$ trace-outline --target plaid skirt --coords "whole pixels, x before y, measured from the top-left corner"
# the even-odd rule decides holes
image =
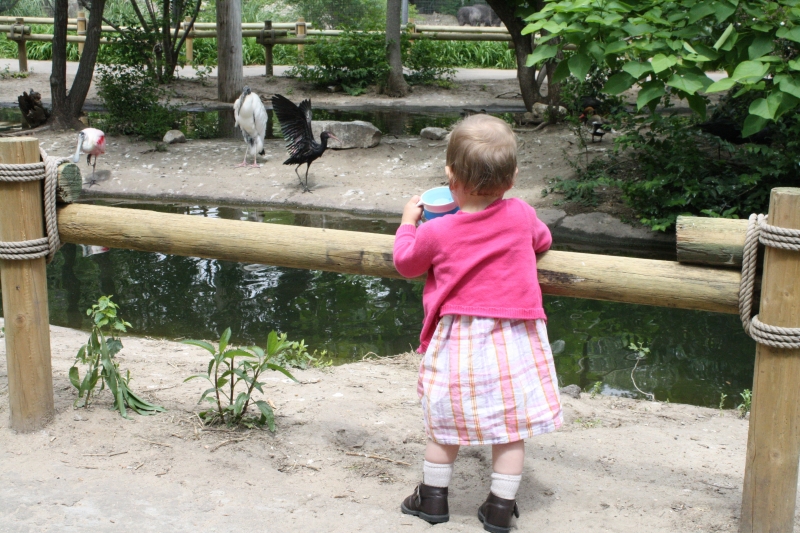
[[[445,314],[440,321],[420,366],[418,392],[422,404],[426,434],[436,443],[446,445],[482,445],[512,443],[539,434],[551,432],[560,427],[563,421],[556,374],[544,320],[498,319]]]

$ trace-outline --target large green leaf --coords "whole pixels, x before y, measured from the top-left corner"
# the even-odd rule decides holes
[[[570,76],[570,69],[567,61],[560,61],[557,66],[553,75],[552,83],[558,83],[566,79]]]
[[[734,26],[732,22],[726,29],[720,37],[712,47],[716,50],[720,50],[725,43],[734,32]]]
[[[624,65],[623,64],[622,70],[626,72],[638,80],[638,79],[647,74],[653,71],[653,69],[649,63],[644,63],[636,61],[630,61]]]
[[[231,328],[226,328],[221,337],[219,343],[219,351],[220,353],[224,352],[227,347],[229,341],[231,336]]]
[[[298,382],[298,381],[288,370],[281,366],[276,364],[268,363],[265,367],[274,371],[278,371],[282,373],[291,379],[296,382]]]
[[[673,76],[667,81],[667,85],[685,92],[690,95],[694,94],[703,87],[702,83],[696,80],[681,76],[677,74],[673,74]]]
[[[275,429],[274,414],[272,408],[268,404],[268,403],[262,400],[260,400],[255,402],[262,414],[265,422],[270,430],[274,433]]]
[[[791,95],[795,97],[800,98],[800,80],[797,80],[787,75],[780,78],[779,86],[780,90]]]
[[[620,72],[610,77],[605,84],[602,90],[605,94],[614,95],[620,94],[632,87],[636,81],[636,79],[626,72]]]
[[[650,103],[662,97],[666,92],[663,83],[657,80],[653,80],[642,85],[637,97],[637,109],[640,110]]]
[[[718,24],[720,24],[726,20],[732,15],[736,12],[736,5],[739,1],[737,0],[735,2],[719,1],[715,2],[715,14]]]
[[[773,40],[770,35],[758,34],[748,48],[748,57],[751,61],[757,59],[770,53],[773,49]]]
[[[586,55],[582,53],[577,53],[568,59],[568,63],[570,71],[579,81],[584,81],[591,67],[591,59]]]
[[[742,133],[742,137],[746,138],[762,130],[766,126],[769,121],[762,117],[755,115],[750,114],[744,121]]]
[[[199,340],[194,340],[188,339],[190,340],[184,340],[180,342],[182,343],[197,346],[203,348],[208,351],[212,354],[216,353],[215,347],[209,343],[205,341]]]
[[[707,106],[705,98],[699,95],[695,94],[687,97],[687,99],[691,109],[696,113],[703,119],[707,118],[706,117]]]
[[[766,98],[760,98],[752,102],[749,108],[749,113],[766,119],[772,120],[774,119],[783,99],[783,94],[777,91],[772,93]]]
[[[707,0],[706,1],[698,3],[689,11],[688,18],[688,23],[693,24],[699,20],[711,14],[715,14],[716,10],[713,1]]]
[[[672,55],[667,56],[663,54],[657,54],[651,59],[651,64],[654,72],[659,73],[668,69],[675,65],[678,61],[676,56]]]
[[[782,27],[776,32],[776,36],[780,38],[790,40],[796,42],[800,42],[800,25],[799,25],[792,28]]]
[[[526,66],[530,67],[540,63],[545,60],[554,57],[558,51],[558,46],[554,45],[538,45],[534,50],[532,54],[529,55],[526,62]]]
[[[606,45],[605,49],[605,53],[609,55],[612,54],[617,54],[629,48],[629,42],[622,40],[617,40],[619,41],[614,41]]]
[[[745,61],[737,65],[731,78],[736,81],[745,80],[755,80],[763,78],[769,69],[769,66],[759,61]]]
[[[70,381],[75,388],[79,390],[81,389],[80,383],[79,372],[78,367],[74,366],[69,369],[69,377]]]
[[[713,83],[704,90],[708,93],[714,92],[727,91],[736,84],[736,80],[732,78],[724,78],[720,80]]]

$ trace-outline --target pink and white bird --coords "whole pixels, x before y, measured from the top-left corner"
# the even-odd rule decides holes
[[[94,179],[94,173],[98,155],[105,154],[106,141],[104,132],[98,129],[92,128],[86,128],[79,133],[77,147],[72,161],[76,163],[79,161],[81,153],[87,154],[87,164],[91,164],[93,168],[92,178],[90,182],[90,186],[96,183]],[[94,154],[94,163],[92,163],[91,158]]]

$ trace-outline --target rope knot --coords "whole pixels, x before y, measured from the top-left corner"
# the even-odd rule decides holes
[[[58,166],[69,159],[48,156],[44,149],[40,147],[41,161],[37,163],[23,164],[0,164],[0,181],[9,182],[27,182],[45,179],[44,196],[44,208],[46,237],[24,241],[10,242],[0,242],[0,259],[7,260],[29,260],[47,257],[47,263],[51,262],[55,254],[61,246],[57,227],[56,204],[56,191],[58,179]]]
[[[754,292],[758,247],[759,243],[769,247],[800,252],[800,230],[777,227],[767,223],[768,216],[761,214],[750,214],[744,245],[742,265],[742,275],[739,294],[739,305],[740,317],[745,332],[758,343],[767,345],[775,348],[792,349],[800,349],[800,328],[786,328],[768,325],[763,323],[758,319],[758,315],[752,317],[752,301]]]

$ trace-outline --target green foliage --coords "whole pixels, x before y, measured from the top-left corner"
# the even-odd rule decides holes
[[[25,79],[29,76],[29,72],[11,72],[8,64],[3,68],[5,69],[0,70],[0,80],[11,79]]]
[[[735,407],[739,411],[741,418],[744,418],[751,409],[752,393],[751,389],[745,389],[740,395],[742,399],[742,403],[741,403]]]
[[[388,75],[389,69],[386,53],[385,33],[347,32],[338,37],[320,40],[313,45],[306,45],[305,57],[286,74],[298,77],[317,86],[340,85],[351,95],[357,95],[363,93],[368,85],[382,84]],[[446,60],[438,52],[437,46],[428,41],[417,41],[412,44],[404,34],[401,45],[405,65],[411,72],[406,76],[410,83],[431,83],[437,80],[452,78],[453,68],[446,66]]]
[[[206,374],[199,374],[188,377],[184,381],[199,378],[208,380],[212,386],[204,391],[198,403],[205,401],[212,406],[198,414],[207,424],[223,423],[229,426],[266,427],[275,432],[274,409],[264,400],[252,400],[254,388],[263,394],[263,384],[258,379],[265,370],[279,371],[294,381],[297,381],[281,363],[295,361],[301,363],[309,359],[304,342],[288,342],[286,334],[278,335],[275,331],[269,332],[266,348],[255,346],[243,348],[229,347],[231,331],[228,327],[223,333],[216,348],[206,341],[196,340],[187,340],[182,342],[203,348],[212,355]],[[247,413],[251,403],[258,409],[256,414]]]
[[[796,108],[800,102],[800,6],[796,0],[761,1],[757,0],[721,0],[717,1],[631,0],[625,3],[602,0],[547,0],[542,10],[528,17],[530,23],[523,32],[527,34],[546,30],[546,34],[537,39],[537,47],[528,59],[528,65],[539,64],[554,57],[567,43],[578,47],[567,65],[570,72],[581,80],[586,74],[586,66],[594,62],[607,68],[611,74],[603,91],[614,96],[638,84],[637,108],[652,110],[667,95],[672,94],[687,100],[697,114],[704,117],[706,104],[701,92],[727,91],[735,84],[742,85],[737,97],[752,91],[765,91],[763,96],[751,102],[744,126],[744,137],[755,133]],[[715,83],[705,72],[725,69],[729,77]],[[765,79],[772,79],[775,83],[767,84]]]
[[[548,191],[563,193],[566,201],[576,201],[586,205],[596,205],[600,188],[617,187],[622,194],[622,198],[641,222],[655,230],[664,231],[673,227],[678,215],[689,215],[734,218],[745,217],[754,212],[764,212],[768,208],[769,191],[775,187],[796,185],[800,176],[800,121],[795,114],[785,115],[759,135],[768,135],[769,145],[754,144],[734,145],[716,136],[705,133],[697,126],[697,117],[655,115],[618,117],[615,127],[625,133],[614,140],[614,150],[583,165],[578,159],[571,163],[576,172],[575,178],[558,180]],[[735,97],[735,88],[720,103],[710,119],[731,128],[740,127],[748,114],[749,102],[757,100],[763,93],[753,92],[743,97]]]
[[[108,134],[138,135],[147,140],[160,140],[165,132],[178,126],[179,115],[174,107],[160,102],[160,98],[164,93],[154,78],[148,75],[142,67],[130,67],[122,65],[101,65],[98,70],[98,94],[103,99],[107,112],[102,118],[101,128]]]
[[[318,28],[329,28],[366,31],[375,30],[384,30],[386,22],[386,2],[379,0],[298,0],[295,7],[299,13],[307,22],[311,22]]]
[[[320,86],[340,84],[349,93],[355,95],[362,93],[368,85],[383,82],[388,75],[389,67],[386,56],[385,37],[383,33],[363,33],[347,32],[336,38],[321,39],[314,44],[306,46],[306,55],[303,61],[289,70],[287,75],[299,77],[305,81]]]
[[[78,391],[78,397],[74,403],[75,407],[88,407],[95,392],[96,385],[100,382],[100,392],[107,386],[114,399],[113,408],[119,411],[123,417],[128,418],[127,409],[130,409],[141,415],[149,415],[165,411],[164,408],[145,401],[130,390],[130,371],[124,377],[120,372],[118,363],[115,358],[122,348],[122,343],[118,335],[126,332],[130,324],[117,316],[118,306],[111,301],[111,296],[103,296],[86,312],[92,319],[93,327],[87,344],[83,345],[78,352],[75,363],[69,370],[69,380]],[[77,364],[88,365],[82,380]]]
[[[720,399],[718,408],[721,412],[724,408],[725,402],[727,398],[727,394],[721,391],[720,395]]]
[[[601,394],[603,386],[603,382],[601,381],[596,381],[591,388],[589,392],[590,392],[590,396],[593,400],[597,395]]]

